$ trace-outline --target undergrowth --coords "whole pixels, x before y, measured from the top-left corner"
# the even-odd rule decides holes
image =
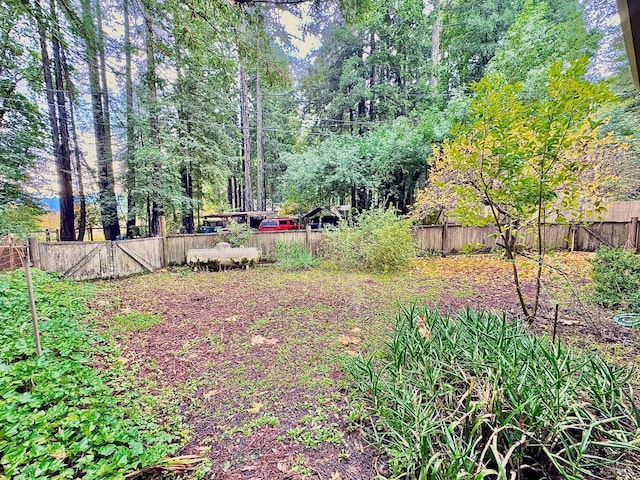
[[[92,294],[91,287],[60,280],[53,275],[37,271],[33,272],[37,308],[40,320],[43,356],[35,356],[24,275],[19,272],[0,275],[0,479],[121,479],[126,472],[157,463],[171,450],[171,438],[145,416],[126,398],[115,395],[108,383],[116,381],[118,374],[115,370],[106,368],[100,371],[92,366],[97,361],[109,366],[116,353],[80,319],[90,314],[83,300]]]
[[[640,413],[633,401],[634,394],[628,382],[632,373],[629,369],[608,365],[599,355],[579,353],[560,345],[553,345],[549,338],[536,336],[518,324],[508,322],[503,315],[466,310],[454,318],[442,315],[436,310],[424,310],[414,307],[400,311],[392,336],[380,357],[348,359],[346,367],[352,376],[357,397],[366,404],[366,416],[371,426],[373,439],[386,453],[393,478],[448,479],[559,479],[612,478],[610,468],[638,460]]]
[[[413,238],[409,221],[396,215],[393,210],[378,209],[363,212],[354,226],[343,222],[337,229],[326,232],[325,238],[325,255],[328,260],[347,270],[365,270],[386,273],[399,271],[411,265],[416,257],[416,246]]]
[[[640,313],[640,256],[632,252],[626,251],[620,248],[600,248],[592,262],[593,268],[592,276],[594,284],[593,298],[595,302],[607,308],[615,308],[632,313]]]
[[[319,260],[308,251],[306,247],[297,241],[291,242],[277,241],[275,247],[275,253],[276,259],[280,268],[290,271],[301,270],[306,270],[316,266],[319,264]]]

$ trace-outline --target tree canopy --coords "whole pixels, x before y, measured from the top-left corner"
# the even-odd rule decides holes
[[[28,202],[36,191],[35,181],[57,181],[60,190],[62,239],[83,238],[87,222],[88,194],[97,193],[105,237],[160,233],[166,220],[168,230],[195,232],[207,211],[248,210],[284,205],[308,208],[335,202],[358,209],[389,206],[405,213],[412,209],[417,194],[448,147],[478,120],[477,102],[482,93],[513,96],[511,115],[536,116],[549,100],[548,71],[558,61],[564,68],[581,58],[584,84],[598,84],[599,52],[622,51],[615,41],[597,0],[502,1],[424,0],[308,2],[249,2],[89,0],[38,2],[11,1],[1,5],[0,136],[0,204]],[[624,65],[619,71],[612,91],[628,100],[594,118],[598,122],[615,110],[615,120],[600,129],[620,137],[637,135],[635,107],[624,87]],[[617,163],[627,166],[612,189],[629,199],[639,191],[633,177],[635,151],[632,147]],[[296,36],[317,38],[320,46],[303,58],[295,53]],[[286,25],[285,18],[298,18],[297,30]],[[517,138],[515,118],[507,138]],[[49,172],[36,180],[34,173]]]

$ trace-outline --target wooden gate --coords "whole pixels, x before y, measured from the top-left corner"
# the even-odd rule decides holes
[[[34,264],[43,270],[56,271],[62,273],[64,277],[79,280],[119,278],[145,272],[149,272],[162,268],[162,238],[146,238],[133,240],[94,242],[51,242],[38,244],[39,258],[34,260]]]

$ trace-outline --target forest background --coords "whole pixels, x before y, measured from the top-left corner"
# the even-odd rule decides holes
[[[100,221],[107,239],[134,233],[159,234],[164,216],[170,229],[191,233],[198,228],[204,211],[262,210],[280,204],[284,213],[302,212],[320,205],[346,205],[360,210],[376,206],[392,207],[401,213],[416,212],[416,194],[428,180],[434,156],[446,139],[455,137],[459,125],[471,122],[471,103],[478,81],[499,75],[518,86],[518,100],[532,103],[545,97],[547,73],[554,62],[566,65],[581,58],[588,59],[587,82],[606,80],[616,99],[597,113],[608,120],[602,129],[630,145],[615,157],[616,179],[610,193],[620,199],[636,199],[640,193],[637,171],[640,100],[628,71],[614,0],[484,0],[346,0],[342,1],[112,0],[4,0],[0,10],[0,233],[34,230],[39,210],[36,200],[53,185],[60,199],[60,240],[83,240],[88,225]],[[302,58],[298,46],[315,42],[318,46]]]

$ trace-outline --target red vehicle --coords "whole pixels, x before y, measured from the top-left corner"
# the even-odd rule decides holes
[[[258,228],[259,232],[282,231],[291,230],[295,230],[299,228],[298,224],[291,219],[287,218],[268,218],[263,220],[262,220]]]

